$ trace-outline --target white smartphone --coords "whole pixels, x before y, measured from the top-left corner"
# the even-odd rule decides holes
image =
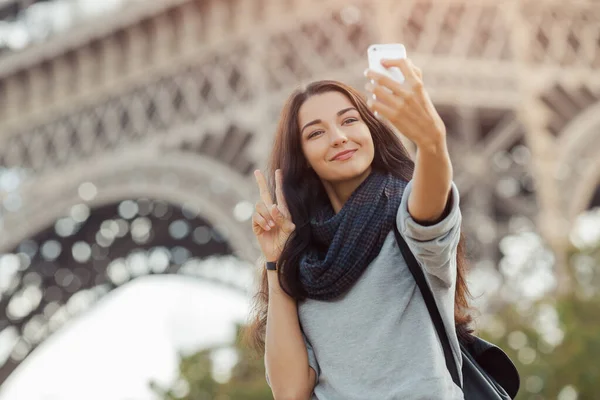
[[[405,78],[398,67],[385,68],[381,63],[382,59],[406,59],[406,50],[404,45],[397,43],[393,44],[374,44],[370,45],[367,52],[368,54],[368,64],[370,69],[385,75],[401,83],[404,83]]]

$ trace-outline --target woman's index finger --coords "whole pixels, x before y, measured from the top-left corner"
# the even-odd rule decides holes
[[[409,59],[388,59],[386,60],[382,60],[382,64],[387,68],[392,67],[398,67],[408,83],[412,86],[418,83],[418,78],[414,70],[411,68]]]
[[[377,82],[379,84],[389,89],[393,92],[397,94],[403,94],[404,90],[399,82],[385,75],[375,71],[369,69],[367,73],[366,72],[366,77]],[[373,84],[373,82],[370,83]]]
[[[273,202],[269,191],[267,185],[266,181],[261,171],[256,169],[255,174],[255,175],[259,189],[260,196],[265,205],[270,208],[273,204]]]

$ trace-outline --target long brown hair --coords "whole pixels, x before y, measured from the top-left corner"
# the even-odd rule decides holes
[[[407,181],[413,177],[414,165],[409,154],[397,135],[390,127],[375,117],[368,107],[362,95],[351,87],[336,81],[326,80],[314,82],[303,89],[298,89],[291,94],[282,111],[265,175],[272,195],[274,191],[274,174],[276,169],[281,169],[284,184],[283,191],[292,219],[296,227],[295,231],[288,239],[279,259],[279,264],[285,266],[278,271],[278,279],[283,290],[294,299],[300,301],[306,298],[306,293],[299,280],[299,262],[305,250],[309,247],[311,238],[309,222],[310,211],[330,200],[317,174],[310,168],[301,148],[301,138],[298,120],[299,110],[303,103],[312,96],[333,91],[339,92],[345,95],[357,109],[370,131],[374,145],[374,159],[371,166],[373,170],[389,172]],[[246,329],[244,337],[247,343],[262,355],[264,351],[268,304],[268,284],[267,273],[263,265],[264,260],[258,260],[262,271],[257,292],[253,299],[253,306],[250,323]],[[466,338],[471,331],[468,326],[471,321],[468,300],[470,296],[465,278],[466,266],[464,237],[461,233],[457,251],[457,277],[455,299],[455,322],[459,336]]]

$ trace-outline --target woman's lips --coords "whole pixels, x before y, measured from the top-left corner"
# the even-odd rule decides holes
[[[341,161],[346,160],[350,158],[354,155],[357,150],[352,150],[354,151],[348,152],[339,156],[334,159],[334,161]]]

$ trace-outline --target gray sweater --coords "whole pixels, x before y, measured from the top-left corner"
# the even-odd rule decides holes
[[[446,367],[441,345],[421,294],[396,243],[394,234],[391,230],[379,253],[352,288],[344,295],[332,301],[306,300],[298,304],[298,314],[307,348],[309,364],[316,372],[316,383],[311,400],[381,400],[404,399],[414,400],[463,399],[462,391],[454,384]],[[410,181],[404,192],[396,221],[400,232],[422,267],[446,326],[454,327],[454,297],[456,277],[456,250],[460,234],[461,218],[458,189],[452,183],[452,209],[443,220],[433,226],[421,226],[410,217],[407,205],[412,186]],[[461,366],[460,350],[455,330],[447,329],[456,362]]]

